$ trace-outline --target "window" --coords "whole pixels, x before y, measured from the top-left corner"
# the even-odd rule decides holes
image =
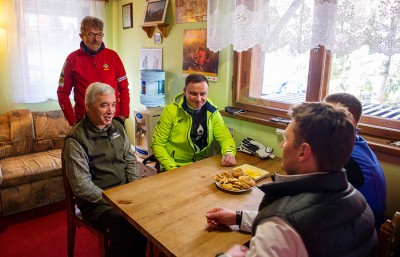
[[[390,57],[370,51],[366,46],[347,55],[340,56],[332,55],[322,47],[307,52],[297,57],[292,57],[283,50],[272,53],[265,54],[256,46],[247,51],[234,53],[234,85],[233,102],[235,106],[265,115],[266,119],[273,116],[286,116],[289,108],[294,104],[304,101],[321,101],[328,93],[345,92],[355,95],[363,104],[364,111],[359,125],[362,133],[400,140],[400,54],[395,54]]]
[[[236,52],[234,56],[234,82],[233,105],[253,111],[240,119],[250,119],[249,115],[255,114],[254,122],[270,125],[266,120],[273,116],[286,116],[287,111],[293,104],[303,101],[320,101],[329,92],[342,91],[349,92],[359,97],[365,105],[365,111],[360,124],[363,133],[399,140],[400,126],[398,116],[399,84],[398,57],[400,50],[398,46],[399,36],[400,5],[397,0],[371,0],[363,1],[343,0],[339,1],[331,0],[234,0],[230,1],[208,0],[207,27],[207,47],[213,51],[218,51],[231,44]],[[298,54],[303,55],[297,59],[290,57]],[[391,58],[386,58],[377,53],[383,53]],[[365,48],[366,43],[371,49]]]
[[[42,102],[50,100],[57,100],[57,89],[59,76],[64,62],[68,54],[74,50],[79,48],[79,41],[80,23],[83,18],[88,15],[93,15],[102,18],[104,15],[105,6],[104,2],[83,0],[75,1],[53,0],[11,0],[5,2],[6,26],[7,35],[12,93],[14,103],[33,103]]]

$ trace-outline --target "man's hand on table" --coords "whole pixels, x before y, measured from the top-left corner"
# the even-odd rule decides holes
[[[234,155],[230,153],[227,153],[223,155],[222,160],[221,162],[222,166],[227,167],[231,167],[236,165],[236,160]]]
[[[210,227],[215,229],[216,228],[221,224],[226,225],[235,225],[236,223],[236,212],[233,210],[228,209],[224,208],[214,208],[206,212],[206,216],[207,222]]]
[[[237,244],[233,246],[226,252],[227,256],[236,257],[245,257],[249,249],[245,246],[243,245]]]

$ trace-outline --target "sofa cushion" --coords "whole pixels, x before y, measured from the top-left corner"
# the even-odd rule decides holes
[[[39,152],[47,150],[54,149],[53,141],[51,139],[46,112],[33,112],[32,115],[33,115],[33,119],[35,135],[34,150],[35,152]]]
[[[63,113],[60,109],[56,111],[50,111],[46,112],[47,117],[48,121],[48,126],[51,138],[53,142],[54,148],[61,148],[62,146],[63,140],[66,136],[70,128],[69,124],[65,118]]]
[[[10,126],[7,115],[5,114],[1,114],[0,117],[0,143],[9,143],[10,141]]]
[[[10,126],[7,115],[6,114],[2,114],[1,116],[0,114],[0,159],[15,155],[11,144],[10,137]]]
[[[34,112],[32,113],[33,117],[34,127],[35,132],[36,140],[40,140],[49,139],[51,138],[49,130],[46,112]]]
[[[3,180],[0,186],[1,188],[5,188],[15,186],[40,180],[61,175],[61,149],[55,149],[46,151],[35,153],[27,155],[17,156],[7,158],[0,161],[0,167],[3,176]]]
[[[14,152],[13,148],[11,144],[0,143],[0,160],[5,158],[8,157],[15,155]]]
[[[10,123],[10,139],[16,155],[20,155],[25,154],[32,152],[33,148],[34,134],[33,123],[33,119],[31,111],[26,109],[21,110],[15,110],[7,112],[8,119]]]

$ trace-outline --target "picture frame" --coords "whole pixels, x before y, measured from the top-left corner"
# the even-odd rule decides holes
[[[207,48],[207,29],[198,29],[196,30],[185,30],[183,38],[183,48],[182,71],[182,77],[186,77],[190,74],[195,74],[193,73],[204,75],[210,81],[218,81],[218,74],[219,52],[215,52],[211,51]]]
[[[202,22],[207,21],[207,0],[175,0],[175,2],[176,24],[185,23]]]
[[[139,55],[140,57],[140,70],[149,69],[162,69],[162,48],[142,48]]]
[[[164,23],[165,18],[167,10],[169,0],[150,0],[146,2],[146,8],[144,18],[143,26],[152,26]]]
[[[122,6],[122,9],[123,29],[133,28],[133,20],[132,7],[132,3],[130,3]]]
[[[155,33],[154,36],[154,43],[157,44],[161,44],[162,40],[162,36],[161,33],[157,32],[159,33]]]

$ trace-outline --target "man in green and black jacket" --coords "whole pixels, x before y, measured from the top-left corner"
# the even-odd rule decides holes
[[[179,94],[175,97],[175,102],[167,106],[163,111],[154,132],[152,140],[152,147],[154,154],[165,170],[169,170],[192,163],[210,156],[210,147],[214,139],[218,142],[221,147],[222,160],[221,161],[222,166],[236,166],[236,145],[217,108],[207,97],[208,93],[208,79],[202,75],[196,74],[191,74],[186,78],[183,93]]]

